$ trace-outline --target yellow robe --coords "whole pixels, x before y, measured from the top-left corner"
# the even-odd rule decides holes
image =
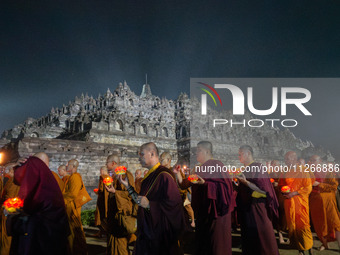
[[[296,191],[300,194],[289,199],[285,199],[284,204],[285,212],[289,234],[290,241],[292,246],[299,250],[308,250],[312,248],[313,244],[313,239],[310,227],[309,212],[309,195],[312,190],[312,184],[314,181],[313,177],[307,173],[302,173],[298,170],[296,173],[292,172],[286,174],[284,179],[279,179],[279,185],[284,186],[286,185],[290,187],[291,191],[292,192]]]
[[[51,171],[57,182],[61,191],[65,190],[64,189],[64,183],[57,173],[56,173],[53,171]]]
[[[65,188],[63,194],[65,202],[66,207],[66,211],[68,216],[70,226],[71,234],[69,237],[69,244],[73,255],[87,254],[86,240],[81,221],[81,207],[77,208],[76,209],[74,201],[76,197],[77,197],[82,186],[82,179],[80,173],[75,173],[70,176],[65,184]]]
[[[310,196],[310,206],[312,222],[316,233],[319,239],[321,240],[325,237],[327,241],[335,241],[335,231],[340,231],[340,214],[337,208],[335,193],[337,189],[338,183],[332,174],[329,174],[326,179],[324,179],[322,183],[319,184],[317,190],[312,192]]]
[[[6,224],[7,217],[3,214],[3,210],[1,210],[1,239],[0,254],[3,255],[8,255],[10,251],[12,237],[7,235]],[[13,178],[10,178],[7,182],[3,189],[2,199],[2,203],[6,200],[10,198],[13,198],[17,196],[20,188],[20,186],[15,185],[13,182]]]

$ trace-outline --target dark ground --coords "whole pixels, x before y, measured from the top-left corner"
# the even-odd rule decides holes
[[[106,235],[101,238],[90,237],[98,231],[97,228],[89,227],[84,227],[86,235],[89,255],[106,255]],[[320,252],[316,249],[322,244],[317,238],[314,232],[313,234],[314,240],[313,255],[339,255],[340,253],[336,242],[332,242],[329,244],[330,250],[327,250]],[[183,249],[185,254],[188,255],[192,254],[193,249],[193,245],[194,233],[187,233],[185,240],[183,242]],[[232,234],[233,241],[232,239],[233,245],[233,255],[241,255],[242,253],[240,247],[240,232],[236,232]],[[284,244],[284,245],[279,244],[280,255],[297,255],[298,251],[290,248],[289,245]],[[131,250],[134,248],[130,246]]]

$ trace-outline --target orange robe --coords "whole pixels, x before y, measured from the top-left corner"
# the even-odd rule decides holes
[[[64,183],[57,173],[56,173],[53,171],[51,171],[58,184],[61,191],[63,191],[64,187]]]
[[[8,255],[10,251],[12,237],[7,235],[6,224],[7,217],[3,214],[3,210],[1,210],[1,239],[0,254],[3,255]],[[13,182],[13,178],[10,178],[7,182],[3,189],[2,198],[2,199],[1,203],[10,198],[12,198],[17,197],[20,187],[20,186],[14,184]]]
[[[292,192],[296,191],[300,194],[289,199],[285,199],[284,204],[285,212],[289,234],[290,241],[292,246],[299,250],[308,250],[312,248],[313,244],[313,239],[310,227],[309,210],[309,195],[312,190],[312,184],[315,180],[307,173],[301,172],[298,169],[296,173],[292,172],[286,174],[284,179],[279,179],[279,186],[289,186]]]
[[[131,234],[123,234],[121,229],[117,221],[117,214],[131,215],[132,216],[137,217],[137,213],[138,207],[133,201],[125,187],[116,179],[114,178],[113,186],[116,190],[115,194],[110,193],[108,199],[108,210],[107,214],[108,220],[108,233],[107,254],[114,255],[129,255],[128,243],[131,242]],[[134,179],[132,174],[127,170],[126,174],[129,181],[130,185],[134,187]]]
[[[328,178],[322,180],[322,181],[318,186],[314,188],[310,196],[310,206],[312,222],[316,233],[319,239],[321,240],[325,237],[327,241],[335,241],[335,231],[340,231],[340,214],[337,208],[335,193],[337,189],[338,183],[334,177],[331,174],[327,176]]]
[[[69,237],[69,244],[73,255],[80,255],[87,254],[86,240],[81,221],[81,207],[77,208],[75,207],[75,203],[74,201],[78,195],[82,187],[82,178],[79,173],[75,173],[70,176],[65,184],[65,188],[63,194],[64,198],[71,231],[71,235]]]

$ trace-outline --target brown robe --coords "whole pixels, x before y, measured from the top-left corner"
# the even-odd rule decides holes
[[[194,254],[228,255],[232,254],[231,217],[231,212],[235,205],[235,201],[233,198],[233,187],[230,179],[224,178],[222,174],[219,178],[204,178],[205,182],[204,184],[193,184],[185,178],[180,186],[184,189],[192,185],[192,207],[195,213],[196,221],[196,239],[195,243],[196,253]],[[201,167],[214,166],[219,165],[221,168],[223,165],[220,161],[211,159],[205,162]]]
[[[141,187],[140,195],[148,198],[150,205],[150,209],[146,209],[141,207],[138,208],[137,225],[137,239],[134,253],[137,255],[171,255],[182,254],[179,248],[178,243],[179,237],[184,228],[184,215],[182,202],[175,179],[174,174],[168,169],[162,166],[158,163],[154,168],[150,169],[147,176],[143,179]]]
[[[108,225],[107,230],[108,234],[107,247],[107,254],[114,255],[129,255],[128,244],[131,234],[123,233],[126,231],[121,228],[117,220],[118,214],[127,215],[137,217],[137,206],[132,200],[128,192],[124,186],[113,176],[113,186],[116,190],[114,194],[110,193],[108,197],[108,209],[107,213]],[[132,174],[127,170],[126,175],[130,183],[134,186],[134,179]]]
[[[97,196],[98,194],[97,201],[95,215],[95,224],[96,226],[100,226],[103,230],[107,231],[107,217],[108,203],[108,199],[109,193],[106,189],[104,184],[103,183],[103,179],[106,177],[100,176],[99,180],[98,189]]]
[[[278,218],[278,203],[274,189],[267,173],[256,173],[253,172],[249,173],[245,173],[247,180],[256,185],[260,189],[266,192],[266,198],[258,198],[252,197],[253,191],[247,186],[240,182],[237,198],[238,218],[240,222],[241,226],[242,254],[251,255],[249,254],[258,255],[274,255],[279,254],[278,248],[273,228],[272,221]],[[259,163],[253,163],[248,167],[259,167],[263,166]]]

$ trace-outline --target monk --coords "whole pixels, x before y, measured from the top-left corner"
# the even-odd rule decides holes
[[[142,179],[143,181],[142,173],[141,169],[137,169],[135,173],[135,188],[137,193],[141,192],[140,191],[141,185]]]
[[[67,243],[67,237],[69,233],[68,222],[62,195],[59,187],[49,168],[49,157],[44,153],[38,153],[29,158],[25,164],[15,170],[14,175],[14,184],[19,185],[20,189],[18,195],[24,202],[23,208],[21,213],[8,216],[8,222],[7,226],[10,226],[9,232],[13,235],[10,254],[68,254]]]
[[[134,228],[136,224],[137,211],[138,207],[133,201],[124,185],[119,182],[115,170],[120,164],[120,158],[118,154],[113,154],[107,157],[106,165],[110,176],[113,178],[113,183],[109,186],[105,186],[110,193],[108,197],[108,213],[107,211],[108,224],[107,233],[108,231],[107,248],[107,254],[114,255],[129,255],[129,250],[128,246],[130,239],[131,235],[134,234],[135,230],[128,229],[123,226],[120,219],[125,216],[127,223],[132,224]],[[134,187],[134,181],[133,176],[130,171],[127,170],[124,176]]]
[[[335,178],[333,172],[323,172],[322,171],[323,175],[317,172],[315,172],[316,181],[313,184],[313,189],[310,195],[310,209],[312,222],[316,233],[322,244],[319,248],[320,251],[328,249],[328,242],[331,241],[337,240],[340,247],[340,214],[337,208],[335,193],[337,189],[338,183]],[[309,160],[308,164],[312,168],[316,169],[319,167],[323,168],[323,163],[321,157],[317,155],[313,155]]]
[[[139,160],[142,166],[150,169],[142,182],[140,194],[138,195],[128,179],[123,179],[120,175],[119,179],[126,188],[134,201],[139,205],[137,219],[137,239],[134,254],[139,255],[173,255],[182,254],[178,244],[179,237],[183,230],[184,226],[184,218],[182,202],[175,180],[175,176],[170,170],[160,165],[158,149],[154,143],[150,142],[142,145],[139,151]]]
[[[195,226],[194,212],[191,206],[191,204],[187,196],[189,192],[190,194],[190,188],[184,189],[180,189],[182,188],[178,187],[182,200],[184,208],[186,213],[186,217],[187,221],[191,221],[191,227],[194,228]],[[168,152],[163,152],[160,156],[160,161],[161,165],[169,169],[172,169],[171,163],[172,157],[170,153]],[[183,171],[181,171],[182,178],[185,179],[185,175]],[[179,164],[182,166],[187,165],[185,164]],[[181,162],[177,162],[177,164],[179,163]]]
[[[195,213],[196,221],[195,254],[212,254],[217,255],[232,254],[231,219],[231,213],[235,205],[235,201],[233,198],[233,191],[231,179],[223,175],[200,177],[196,185],[187,180],[182,178],[183,168],[177,167],[174,170],[177,175],[178,182],[183,190],[191,186],[192,188],[192,207]],[[196,158],[202,168],[214,166],[224,167],[220,161],[213,159],[213,148],[211,142],[207,141],[202,141],[197,144]],[[182,175],[179,170],[180,168],[182,172]]]
[[[52,173],[58,184],[61,191],[65,190],[64,189],[64,184],[63,180],[59,177],[57,173],[51,170]]]
[[[280,189],[282,188],[278,185],[278,182],[281,176],[281,172],[272,172],[270,175],[274,180],[273,184],[275,192],[279,205],[278,209],[279,217],[278,219],[273,222],[274,225],[277,231],[279,236],[279,240],[280,244],[283,244],[288,243],[284,240],[283,233],[284,232],[288,231],[287,230],[286,218],[284,208],[284,203],[285,199]],[[279,167],[280,167],[280,162],[277,160],[272,160],[270,164],[272,168]]]
[[[100,174],[98,187],[97,198],[96,208],[95,215],[95,224],[99,229],[98,233],[94,235],[96,236],[94,237],[101,237],[103,232],[104,234],[107,230],[107,214],[108,204],[107,206],[108,198],[108,193],[104,186],[103,182],[104,178],[108,176],[107,166],[102,166],[100,169]]]
[[[267,172],[262,172],[262,164],[254,162],[253,155],[253,149],[248,145],[244,145],[239,148],[239,160],[244,165],[246,170],[242,175],[237,177],[240,181],[238,189],[237,199],[238,217],[241,227],[242,253],[248,255],[252,254],[261,255],[278,255],[279,252],[273,228],[272,221],[278,219],[278,203],[274,189],[271,183]]]
[[[17,185],[13,183],[14,172],[14,168],[15,164],[10,164],[6,166],[6,169],[8,169],[8,174],[9,178],[6,183],[3,189],[3,191],[1,199],[1,204],[8,199],[11,198],[17,197],[19,192],[20,186]],[[9,254],[11,245],[12,237],[7,235],[6,224],[7,217],[4,214],[2,209],[1,211],[1,238],[0,255],[7,255]]]
[[[69,176],[66,170],[67,170],[66,167],[66,165],[60,165],[58,168],[58,173],[65,185],[66,182],[69,177]]]
[[[299,250],[299,255],[305,254],[304,251],[308,251],[308,253],[312,255],[313,239],[310,227],[309,210],[309,195],[312,190],[312,184],[314,181],[311,175],[305,171],[304,167],[298,165],[297,155],[294,151],[290,151],[285,154],[285,163],[289,170],[285,175],[284,178],[280,178],[279,183],[279,187],[286,186],[290,188],[291,192],[287,194],[284,194],[285,199],[284,204],[285,212],[291,245]]]
[[[69,245],[73,255],[87,254],[87,249],[85,236],[82,225],[81,220],[81,207],[76,208],[75,201],[82,187],[83,183],[81,175],[77,171],[79,163],[76,159],[71,159],[67,164],[67,171],[70,175],[70,176],[65,184],[65,188],[63,194],[64,199],[66,207],[66,210],[69,221],[70,228],[71,230],[71,234],[68,239],[69,241]]]

